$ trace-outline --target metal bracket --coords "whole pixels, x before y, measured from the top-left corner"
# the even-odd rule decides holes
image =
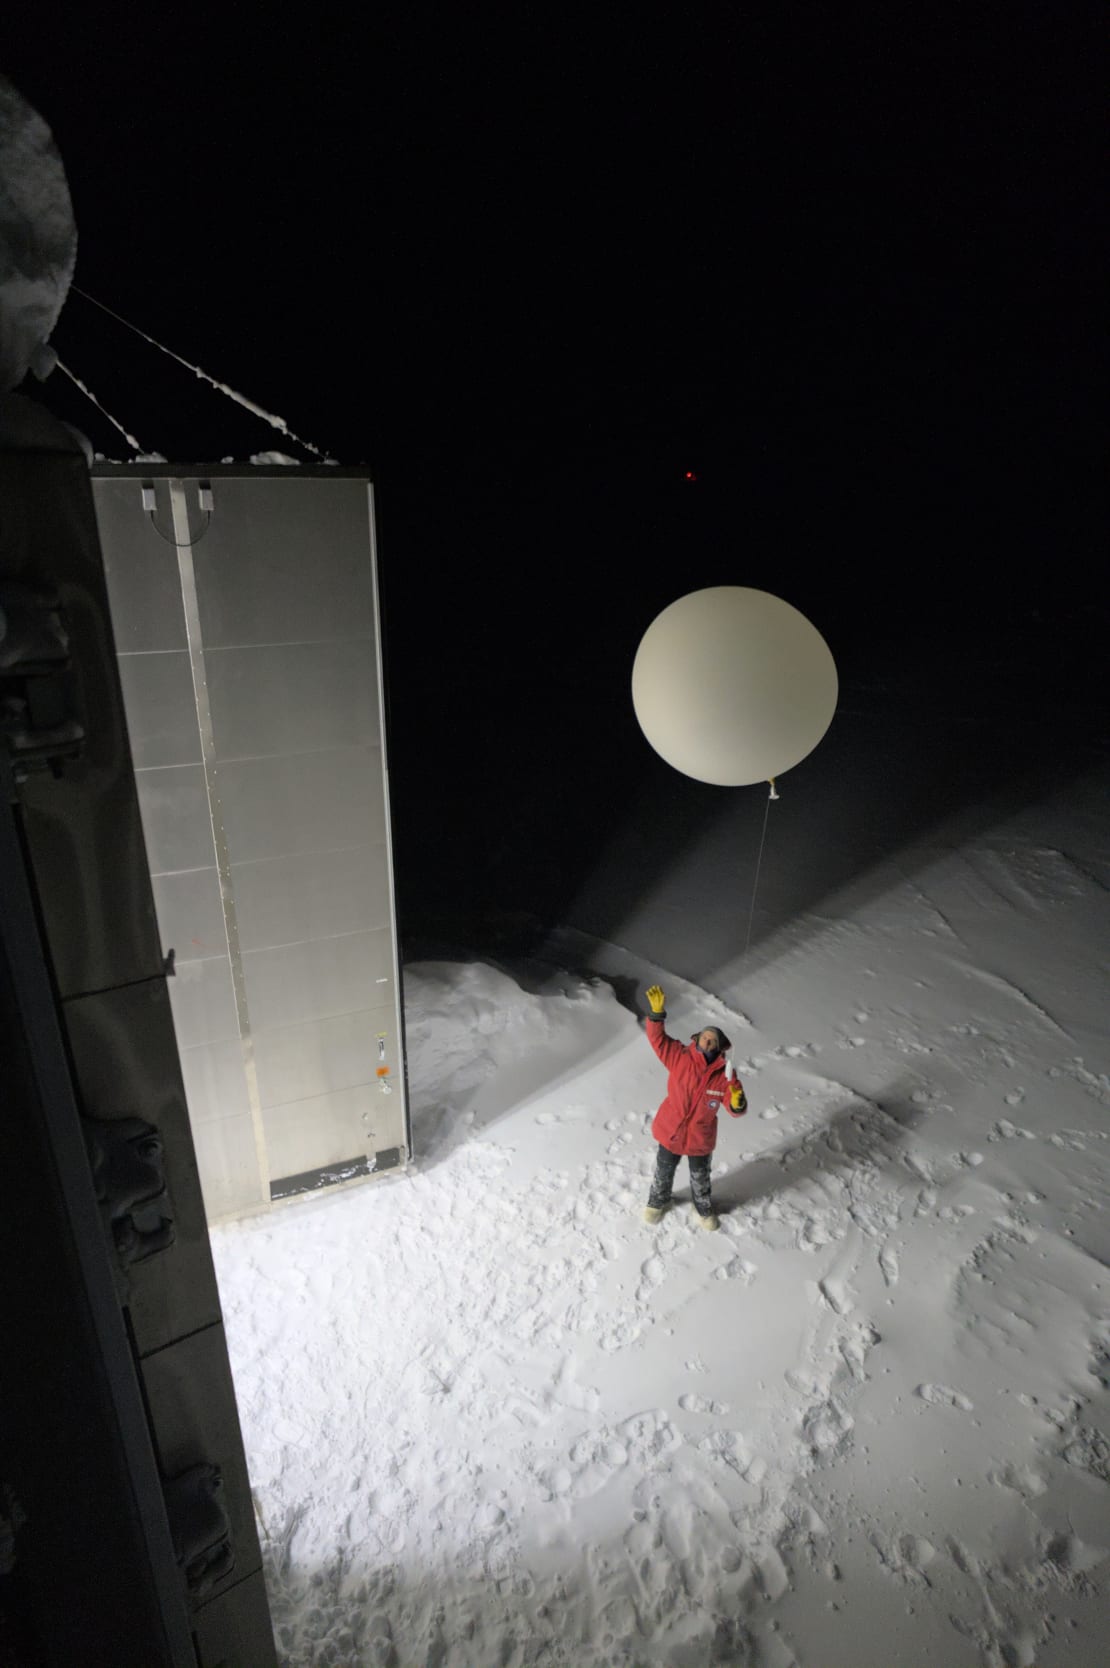
[[[99,1120],[81,1119],[101,1216],[122,1265],[136,1263],[170,1247],[176,1238],[174,1215],[166,1184],[162,1138],[155,1126],[137,1118]]]
[[[231,1541],[230,1523],[224,1503],[224,1482],[218,1465],[203,1463],[195,1466],[164,1484],[166,1507],[175,1554],[191,1597],[200,1599],[233,1570],[235,1561]]]
[[[70,641],[60,600],[54,592],[4,580],[0,585],[0,734],[6,743],[17,784],[33,772],[49,770],[59,776],[64,761],[77,757],[83,749],[85,730],[73,715],[76,704],[69,649]]]

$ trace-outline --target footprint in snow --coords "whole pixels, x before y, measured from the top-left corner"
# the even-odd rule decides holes
[[[805,1411],[800,1421],[802,1434],[814,1458],[821,1463],[841,1457],[852,1443],[854,1428],[854,1419],[832,1395],[819,1400]]]
[[[887,1288],[898,1284],[900,1269],[897,1252],[888,1245],[883,1245],[878,1254],[878,1261]]]
[[[829,1277],[818,1282],[818,1291],[821,1299],[832,1312],[838,1315],[844,1315],[850,1312],[854,1306],[852,1295],[844,1282],[835,1278]]]
[[[915,1393],[923,1400],[932,1405],[953,1407],[965,1412],[972,1412],[974,1404],[968,1397],[948,1386],[925,1383],[918,1386]]]
[[[654,1255],[645,1261],[641,1268],[641,1280],[635,1296],[637,1302],[641,1302],[647,1297],[662,1283],[666,1276],[666,1269],[662,1257]]]
[[[881,1564],[886,1571],[909,1583],[927,1586],[932,1584],[926,1571],[937,1555],[936,1547],[925,1538],[904,1532],[888,1541],[876,1532],[870,1536],[871,1543],[878,1555]]]
[[[1001,1470],[993,1470],[988,1473],[988,1482],[997,1487],[1010,1489],[1028,1499],[1034,1498],[1044,1493],[1049,1485],[1033,1466],[1009,1463]]]
[[[605,1332],[599,1336],[598,1341],[601,1348],[610,1354],[628,1347],[636,1342],[642,1334],[645,1323],[644,1319],[633,1310],[626,1310],[619,1314]]]
[[[717,1268],[715,1276],[718,1280],[734,1279],[745,1285],[750,1285],[757,1272],[756,1265],[739,1256],[731,1259],[728,1263]]]
[[[839,1343],[839,1352],[853,1378],[858,1382],[866,1382],[869,1376],[866,1370],[866,1362],[871,1349],[882,1340],[879,1331],[867,1318],[860,1318],[851,1324],[851,1328]]]
[[[724,1464],[738,1475],[758,1486],[766,1474],[766,1463],[758,1456],[754,1456],[741,1433],[737,1431],[717,1430],[702,1438],[697,1444],[697,1450]]]
[[[679,1406],[683,1411],[707,1414],[718,1416],[724,1415],[729,1412],[728,1404],[720,1403],[703,1397],[695,1393],[688,1393],[679,1397]]]

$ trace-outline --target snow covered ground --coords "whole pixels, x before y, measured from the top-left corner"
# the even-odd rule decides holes
[[[1108,1163],[1107,782],[1096,775],[965,843],[905,852],[698,989],[612,946],[569,936],[552,944],[552,965],[512,971],[476,959],[409,966],[405,984],[417,1161],[407,1173],[214,1231],[213,1239],[282,1663],[410,1668],[739,1664],[807,1668],[1094,1668],[1110,1613],[1110,1338],[1105,1205]],[[752,1112],[722,1128],[713,1174],[722,1230],[707,1235],[692,1220],[685,1164],[676,1206],[654,1230],[640,1219],[654,1153],[648,1129],[665,1081],[632,1008],[656,978],[665,985],[673,1035],[719,1020],[731,1034]]]

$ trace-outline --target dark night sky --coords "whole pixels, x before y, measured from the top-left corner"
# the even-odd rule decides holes
[[[236,5],[182,15],[89,8],[49,40],[29,15],[9,28],[2,67],[53,126],[76,202],[80,286],[377,479],[397,802],[406,830],[401,871],[409,920],[442,912],[452,889],[517,896],[655,777],[630,711],[628,677],[638,637],[667,601],[707,583],[756,584],[807,611],[832,645],[845,682],[901,670],[900,700],[944,690],[949,715],[980,702],[1087,711],[1096,688],[1099,431],[1093,419],[1104,230],[1094,162],[1099,143],[1094,9],[856,7],[703,5],[644,10],[387,6],[288,14]],[[284,443],[73,295],[55,335],[61,353],[148,447],[197,461]],[[56,375],[40,396],[118,456],[111,433]],[[489,830],[518,824],[545,858],[493,873]]]

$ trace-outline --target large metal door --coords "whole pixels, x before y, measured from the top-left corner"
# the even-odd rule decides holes
[[[205,471],[98,465],[93,486],[159,930],[174,971],[169,988],[208,1220],[264,1209],[270,1202],[404,1164],[410,1148],[404,1069],[401,985],[395,913],[372,491],[366,476],[333,469],[214,468]]]
[[[20,1620],[19,1660],[123,1668],[275,1663],[259,1546],[183,1086],[130,753],[86,458],[67,428],[20,395],[0,395],[0,1077],[0,1168],[8,1189],[0,1220],[0,1451],[9,1537],[3,1594]]]

